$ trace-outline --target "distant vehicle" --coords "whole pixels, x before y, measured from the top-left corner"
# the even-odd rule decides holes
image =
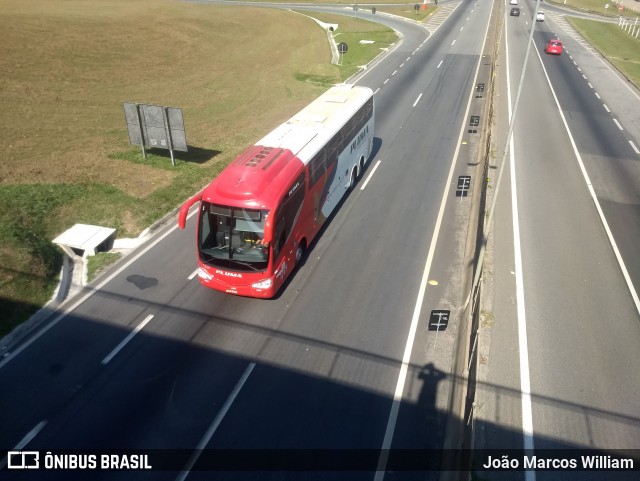
[[[347,84],[333,87],[237,157],[201,192],[185,202],[179,211],[178,226],[184,230],[191,205],[198,204],[196,243],[198,258],[198,278],[204,286],[231,294],[262,298],[274,297],[287,278],[302,260],[306,250],[347,191],[353,188],[372,152],[374,121],[374,97],[371,89]]]
[[[517,7],[515,7],[511,9],[510,14],[512,16],[520,16],[520,9]]]
[[[536,16],[536,22],[543,22],[545,18],[544,12],[539,10]]]
[[[545,47],[545,53],[558,55],[562,54],[563,48],[562,42],[557,39],[553,39],[548,41]]]
[[[510,0],[509,3],[511,5],[516,5],[518,4],[518,0]]]

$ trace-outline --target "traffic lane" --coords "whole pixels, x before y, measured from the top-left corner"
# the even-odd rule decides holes
[[[634,143],[636,147],[640,146],[640,116],[636,115],[640,108],[640,95],[637,89],[613,67],[596,51],[592,47],[586,46],[583,38],[572,35],[564,35],[563,40],[568,55],[575,64],[576,68],[580,68],[587,78],[586,79],[593,94],[601,103],[604,109],[608,108],[614,117],[618,119],[625,129],[626,133]]]
[[[565,58],[563,62],[554,62],[543,57],[560,103],[588,174],[612,233],[637,292],[640,285],[640,259],[636,245],[636,240],[640,234],[639,194],[640,166],[637,155],[628,142],[628,135],[614,115],[605,109],[601,100],[594,95],[593,91],[574,64]],[[633,97],[629,96],[629,102],[633,103]]]
[[[29,446],[36,449],[80,448],[84,449],[189,448],[195,446],[224,403],[248,364],[246,359],[216,351],[191,340],[206,321],[176,312],[161,313],[156,315],[158,324],[178,324],[183,326],[183,337],[179,339],[162,335],[162,330],[150,323],[149,329],[142,331],[125,346],[108,364],[95,366],[92,377],[62,406],[55,410],[47,420],[47,424]]]
[[[559,115],[545,114],[554,110],[554,103],[547,93],[541,70],[531,69],[527,78],[527,88],[523,90],[523,113],[516,121],[516,149],[519,213],[521,233],[533,403],[534,435],[577,446],[612,447],[629,447],[629,441],[638,440],[638,424],[633,419],[637,399],[633,389],[640,377],[630,364],[640,333],[637,317],[610,246],[577,164]],[[616,319],[615,328],[607,322],[602,319]],[[591,430],[594,423],[598,425],[597,436]],[[535,447],[549,447],[547,440]],[[618,425],[623,418],[626,426]]]
[[[79,386],[86,384],[92,377],[95,367],[124,337],[129,325],[135,323],[144,310],[143,306],[127,306],[103,296],[95,296],[105,305],[109,305],[113,312],[118,312],[118,324],[114,326],[111,320],[105,320],[108,316],[103,317],[91,310],[83,309],[70,313],[43,336],[30,345],[28,349],[13,359],[0,370],[0,382],[5,386],[9,386],[0,397],[0,418],[3,428],[0,433],[0,445],[12,448],[38,423],[65,404],[70,396],[74,395]]]

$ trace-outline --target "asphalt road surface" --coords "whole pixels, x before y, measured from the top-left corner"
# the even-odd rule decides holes
[[[570,27],[561,14],[547,12],[545,22],[536,25],[533,40],[535,47],[528,63],[512,141],[508,151],[505,179],[498,202],[492,251],[493,288],[485,305],[481,355],[484,363],[478,397],[477,447],[502,449],[515,448],[595,450],[607,455],[631,448],[637,463],[640,440],[640,377],[637,366],[640,329],[637,290],[640,282],[637,240],[640,235],[639,197],[640,157],[638,153],[640,98]],[[507,132],[506,125],[520,78],[532,14],[531,4],[520,17],[505,17],[504,82],[499,91],[507,93],[501,101],[501,132]],[[562,479],[637,479],[637,472],[615,470],[572,472],[561,472]],[[492,472],[491,479],[558,480],[558,471]],[[543,44],[553,37],[565,42],[565,51],[560,57],[544,55]],[[502,153],[507,137],[502,134],[499,148]],[[586,453],[577,450],[566,457]]]

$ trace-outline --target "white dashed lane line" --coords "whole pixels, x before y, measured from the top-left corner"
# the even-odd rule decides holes
[[[111,361],[133,338],[133,337],[143,329],[154,316],[150,314],[131,332],[129,334],[112,352],[101,361],[101,364],[105,365]]]

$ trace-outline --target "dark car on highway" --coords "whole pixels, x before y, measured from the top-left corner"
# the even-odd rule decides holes
[[[520,9],[517,7],[515,7],[511,9],[510,14],[512,16],[520,16]]]

